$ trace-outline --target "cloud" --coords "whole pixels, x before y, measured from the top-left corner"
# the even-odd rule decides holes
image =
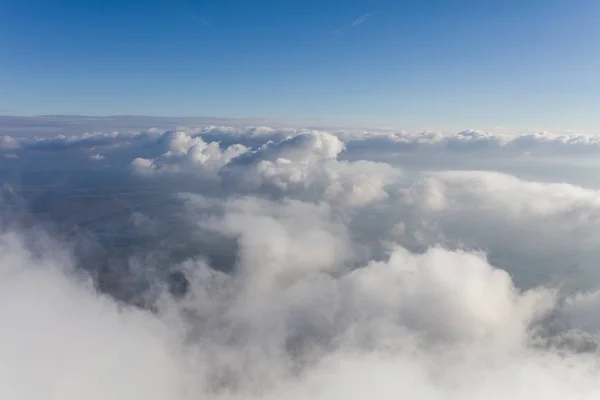
[[[13,150],[19,148],[20,144],[18,140],[10,136],[6,135],[3,135],[5,136],[0,137],[0,150]]]
[[[136,173],[143,175],[149,175],[156,171],[157,167],[154,161],[149,159],[140,158],[138,157],[132,161],[131,166]]]
[[[364,23],[375,13],[373,12],[369,12],[359,17],[352,22],[350,26],[352,27],[356,27],[363,24]]]
[[[420,132],[414,133],[406,132],[382,133],[370,132],[348,136],[348,142],[358,147],[382,150],[392,150],[407,152],[415,152],[426,151],[433,152],[460,153],[469,152],[475,155],[536,156],[571,156],[575,154],[586,155],[598,154],[600,143],[597,136],[580,134],[560,135],[547,133],[512,135],[467,130],[452,134],[443,134],[435,132]]]
[[[0,160],[3,183],[0,213],[0,324],[11,328],[0,331],[0,397],[27,400],[41,398],[80,399],[301,399],[414,397],[435,399],[540,398],[595,398],[600,393],[597,352],[600,336],[597,260],[600,256],[600,190],[557,178],[581,171],[574,166],[582,158],[593,173],[599,143],[593,136],[539,134],[514,136],[469,130],[455,133],[336,130],[207,124],[202,126],[35,137],[12,135],[2,140],[4,154],[16,154],[17,160]],[[524,177],[539,168],[544,179]],[[520,163],[517,173],[507,173]]]
[[[240,241],[241,251],[236,269],[229,274],[213,270],[200,259],[187,261],[182,265],[190,290],[179,300],[163,295],[152,312],[119,303],[95,291],[87,279],[76,270],[67,251],[48,239],[39,239],[36,250],[34,237],[11,231],[0,236],[2,284],[0,318],[10,329],[0,332],[1,369],[6,380],[0,381],[0,394],[8,398],[32,399],[47,395],[69,400],[86,396],[91,399],[110,398],[184,399],[202,397],[212,399],[241,398],[344,398],[390,398],[402,393],[433,398],[484,398],[513,395],[524,398],[562,398],[577,392],[585,398],[597,394],[597,364],[591,356],[532,345],[545,315],[554,310],[573,316],[586,312],[582,298],[570,299],[563,311],[550,290],[540,288],[529,291],[518,291],[507,272],[493,268],[482,254],[433,248],[419,255],[397,246],[386,259],[369,263],[359,268],[350,267],[353,257],[346,229],[328,206],[289,201],[278,204],[248,197],[225,203],[216,219],[208,214],[199,224]]]
[[[361,206],[387,198],[386,185],[392,182],[400,172],[386,164],[365,161],[353,162],[342,161],[338,159],[344,148],[344,144],[335,136],[328,133],[303,133],[276,143],[270,142],[253,152],[249,152],[235,159],[223,170],[222,177],[244,191],[258,192],[263,191],[276,194],[287,194],[317,198],[323,197],[349,205]]]
[[[90,156],[90,159],[94,161],[100,161],[105,159],[105,157],[101,154],[94,154]]]
[[[195,14],[190,14],[190,18],[195,21],[197,21],[202,25],[205,27],[211,27],[212,25],[209,21],[202,17]]]
[[[118,131],[49,136],[3,136],[0,142],[0,149],[11,150],[17,149],[30,150],[61,151],[75,149],[95,149],[118,150],[127,147],[134,149],[139,153],[153,145],[162,154],[170,150],[164,145],[170,143],[177,148],[176,140],[188,140],[188,144],[199,139],[209,143],[216,142],[226,147],[237,144],[256,150],[263,146],[268,146],[272,151],[276,151],[275,144],[289,139],[300,141],[329,135],[337,137],[344,149],[353,156],[371,160],[406,154],[438,154],[446,157],[454,155],[459,156],[467,153],[474,157],[491,157],[538,158],[545,157],[574,159],[578,156],[588,159],[600,155],[600,141],[596,135],[576,134],[553,134],[545,132],[533,134],[511,134],[466,130],[450,134],[446,133],[422,131],[418,132],[363,130],[319,130],[304,128],[277,128],[266,126],[241,127],[221,125],[205,125],[191,128],[179,127],[173,131],[156,128],[148,128],[139,131],[123,132]],[[185,146],[185,142],[178,145]]]
[[[3,233],[0,239],[3,257],[0,266],[2,281],[0,319],[11,328],[0,334],[1,369],[4,377],[0,382],[0,393],[3,397],[19,399],[33,399],[39,397],[74,399],[83,396],[96,400],[108,396],[117,399],[140,396],[150,399],[166,398],[177,390],[176,369],[169,348],[170,332],[160,321],[148,314],[132,308],[120,309],[118,304],[95,293],[91,286],[78,277],[67,256],[53,245],[35,256],[20,237],[10,233]],[[143,382],[151,377],[150,382]]]
[[[568,286],[581,288],[587,286],[585,281],[594,281],[597,277],[594,261],[599,255],[600,192],[564,183],[551,183],[529,182],[501,173],[473,171],[430,172],[424,179],[401,190],[398,208],[396,238],[406,244],[419,248],[441,243],[455,248],[462,247],[482,249],[490,253],[492,257],[515,274],[521,284],[536,284],[553,281]],[[529,269],[523,265],[533,265]]]
[[[0,127],[2,134],[31,137],[37,136],[78,135],[84,132],[110,132],[114,131],[129,132],[143,131],[153,127],[164,131],[175,130],[179,127],[220,126],[233,126],[238,127],[264,125],[283,127],[284,123],[280,121],[254,118],[230,118],[208,117],[164,117],[119,115],[115,116],[90,116],[58,115],[31,117],[0,115]]]
[[[220,142],[205,143],[199,135],[189,135],[183,132],[167,133],[160,137],[157,143],[163,153],[154,159],[136,158],[131,164],[132,169],[140,175],[151,176],[156,173],[178,174],[185,173],[201,178],[220,180],[224,187],[237,192],[254,193],[266,192],[272,195],[292,195],[316,198],[321,196],[348,204],[363,205],[388,198],[385,186],[392,182],[398,171],[386,164],[365,161],[355,162],[340,161],[339,158],[344,149],[344,143],[334,135],[324,132],[300,132],[277,141],[268,140],[279,135],[267,130],[252,131],[253,136],[266,136],[268,141],[254,150],[238,143],[226,147]]]
[[[138,173],[147,175],[151,173],[175,173],[183,171],[190,171],[216,174],[221,167],[227,164],[233,159],[247,151],[246,147],[238,144],[230,146],[225,149],[221,149],[218,142],[205,143],[200,137],[193,138],[182,132],[175,132],[166,137],[161,137],[159,143],[166,145],[166,152],[154,159],[136,158],[131,165],[134,171]]]

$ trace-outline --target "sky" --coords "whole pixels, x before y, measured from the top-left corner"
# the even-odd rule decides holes
[[[211,1],[83,1],[0,0],[0,113],[14,115],[43,115],[52,114],[253,117],[321,121],[331,123],[385,125],[404,128],[441,127],[532,130],[569,130],[600,133],[600,117],[596,111],[600,93],[599,4],[596,0],[560,1],[556,0],[502,1],[455,0],[393,1],[380,0],[274,1],[215,0]]]
[[[68,1],[0,0],[0,327],[0,366],[0,399],[121,400],[295,400],[415,398],[433,400],[591,400],[600,399],[600,114],[599,2],[595,0],[318,1],[274,0]]]

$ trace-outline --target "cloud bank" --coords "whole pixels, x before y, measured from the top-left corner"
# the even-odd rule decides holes
[[[600,300],[596,261],[600,255],[600,190],[562,178],[583,169],[594,171],[598,142],[594,136],[546,134],[511,136],[469,131],[453,134],[332,131],[303,128],[201,126],[167,131],[161,129],[55,136],[3,136],[0,150],[16,157],[0,160],[3,183],[0,245],[0,344],[0,397],[14,399],[283,399],[328,398],[525,399],[592,399],[600,395],[598,352],[600,322],[595,313]]]

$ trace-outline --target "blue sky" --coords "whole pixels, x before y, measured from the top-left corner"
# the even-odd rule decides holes
[[[405,127],[454,126],[458,127],[501,126],[594,130],[600,133],[600,2],[593,0],[505,0],[341,1],[291,0],[121,1],[0,0],[0,111],[6,114],[33,115],[43,114],[213,116],[282,118],[341,123],[369,122]]]

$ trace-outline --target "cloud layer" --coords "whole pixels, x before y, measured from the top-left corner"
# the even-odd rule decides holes
[[[562,178],[585,168],[593,171],[600,143],[594,136],[541,134],[513,136],[467,131],[454,134],[340,131],[262,127],[244,128],[209,125],[191,128],[36,137],[3,136],[0,150],[15,157],[0,160],[3,181],[0,244],[0,320],[5,328],[0,333],[0,397],[14,399],[247,399],[414,398],[437,399],[592,399],[600,395],[598,353],[600,319],[595,316],[600,297],[596,261],[600,255],[600,190]]]

